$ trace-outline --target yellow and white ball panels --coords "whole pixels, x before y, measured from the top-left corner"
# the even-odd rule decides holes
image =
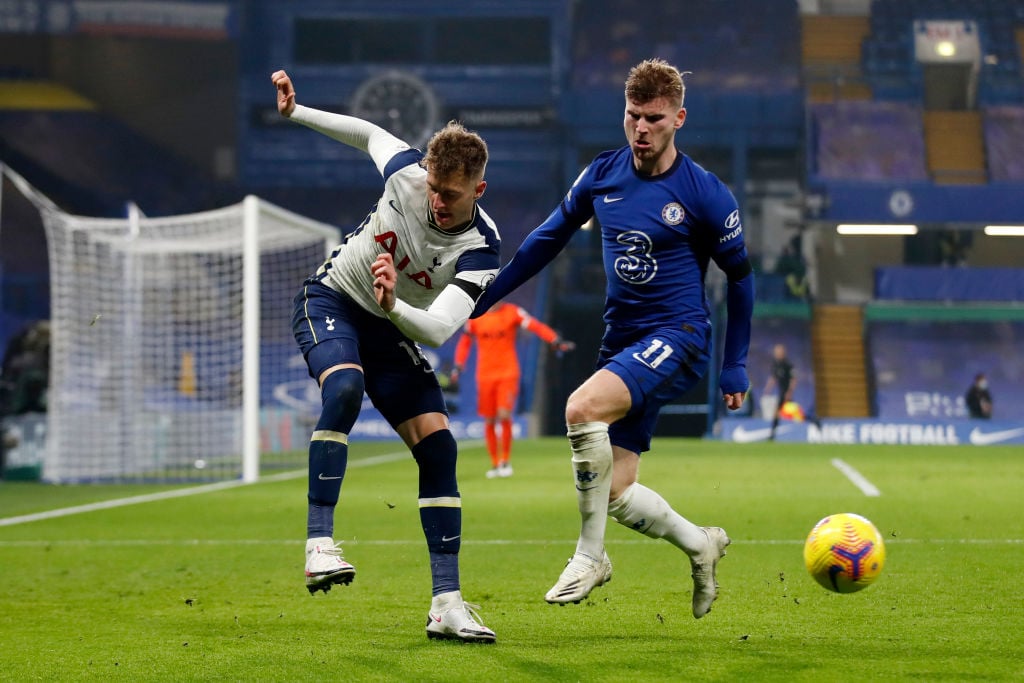
[[[883,569],[885,560],[885,547],[879,530],[867,519],[854,513],[841,513],[825,517],[816,524],[807,537],[804,548],[804,559],[807,570],[816,581],[827,589],[839,593],[854,593],[867,587],[875,581]]]

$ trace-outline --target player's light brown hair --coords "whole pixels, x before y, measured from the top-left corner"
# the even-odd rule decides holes
[[[629,101],[645,104],[657,98],[664,98],[682,108],[685,94],[685,87],[682,74],[673,66],[660,58],[646,59],[632,68],[629,73],[625,83],[625,96]]]
[[[433,135],[428,143],[426,153],[423,160],[423,166],[439,177],[448,177],[462,173],[467,178],[478,180],[483,179],[488,159],[488,150],[486,142],[476,133],[468,130],[460,123],[453,120]]]

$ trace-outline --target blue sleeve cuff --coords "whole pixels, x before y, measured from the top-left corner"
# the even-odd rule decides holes
[[[749,381],[746,371],[746,365],[749,349],[754,298],[754,275],[752,272],[738,281],[729,281],[727,285],[727,321],[720,386],[723,393],[737,393],[746,392],[749,388]]]

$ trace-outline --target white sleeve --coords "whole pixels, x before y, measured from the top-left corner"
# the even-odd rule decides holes
[[[297,104],[290,119],[324,135],[367,153],[372,157],[378,169],[382,173],[387,163],[396,153],[409,149],[409,145],[376,124],[355,117],[318,110]]]
[[[440,346],[465,324],[473,310],[475,303],[468,293],[455,284],[449,284],[426,310],[414,307],[397,298],[394,309],[386,314],[389,318],[403,334],[415,341],[434,347]]]

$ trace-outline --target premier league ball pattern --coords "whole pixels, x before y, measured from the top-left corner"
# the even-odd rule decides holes
[[[814,526],[806,540],[804,548],[804,560],[808,571],[815,580],[826,589],[839,593],[853,593],[864,589],[873,583],[884,567],[885,551],[883,540],[877,528],[867,519],[857,514],[843,513],[825,517]]]

